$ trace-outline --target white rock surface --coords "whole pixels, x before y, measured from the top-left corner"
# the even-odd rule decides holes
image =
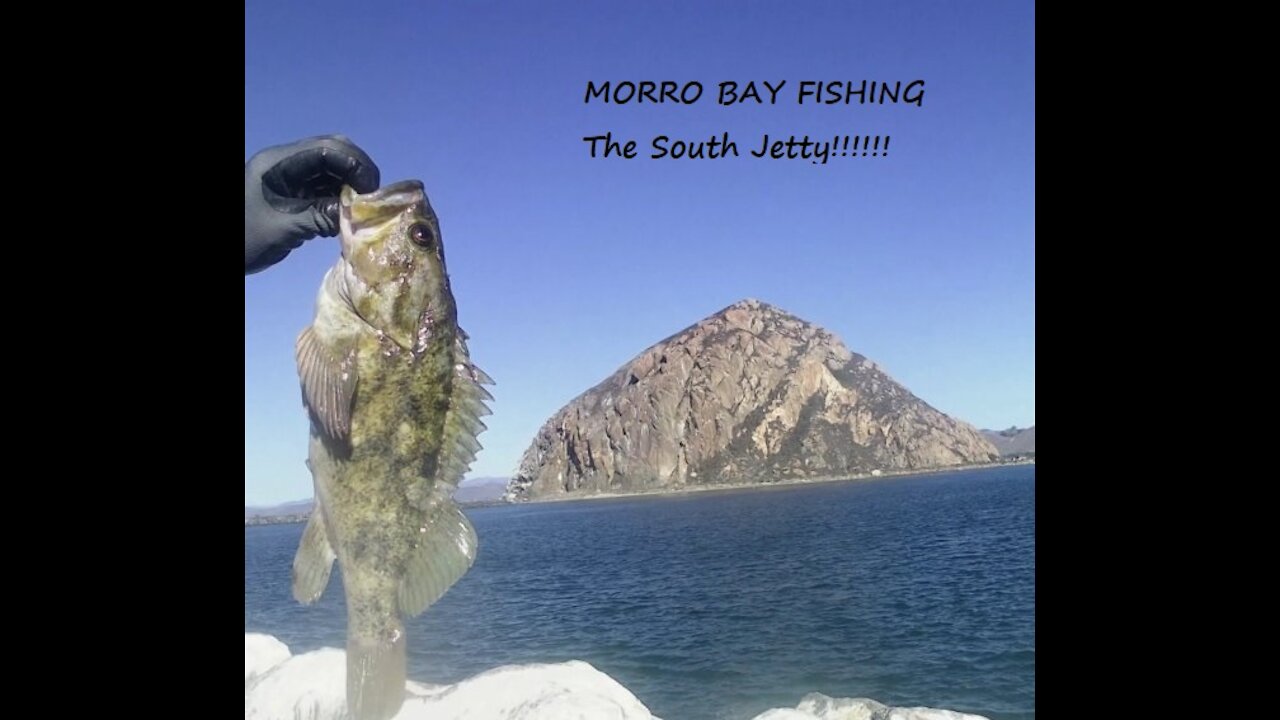
[[[451,686],[433,686],[410,682],[407,689],[408,697],[396,720],[657,720],[637,698],[613,679],[584,662],[572,661],[563,663],[497,667]],[[294,656],[278,661],[281,644],[274,645],[246,634],[245,720],[343,720],[345,716],[345,651],[327,648]],[[250,673],[250,668],[265,668],[269,671]]]
[[[796,709],[773,709],[760,714],[751,720],[989,720],[983,716],[952,711],[919,707],[909,708],[890,707],[871,699],[863,698],[833,698],[817,693],[811,693],[803,698]]]
[[[344,718],[346,713],[345,696],[345,652],[337,649],[326,648],[291,657],[246,686],[245,717],[265,720],[270,718],[319,720]]]
[[[756,716],[753,720],[814,720],[814,716],[809,713],[794,709],[771,709]]]
[[[892,708],[887,717],[887,720],[989,720],[984,716],[941,709],[936,709],[920,707],[912,708]]]
[[[245,680],[247,688],[251,679],[264,673],[290,658],[291,654],[287,646],[282,642],[270,635],[245,633]]]
[[[503,666],[485,672],[453,685],[437,686],[408,682],[406,703],[394,720],[658,720],[634,695],[616,681],[583,661],[561,663]],[[345,720],[346,658],[343,650],[327,648],[294,656],[282,642],[268,635],[245,633],[245,720]],[[891,708],[867,698],[835,698],[811,692],[794,709],[778,708],[761,713],[751,720],[988,720],[982,716],[927,708]]]

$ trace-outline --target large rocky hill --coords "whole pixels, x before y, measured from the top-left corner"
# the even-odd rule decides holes
[[[508,489],[510,499],[525,500],[572,494],[620,493],[674,490],[696,485],[754,483],[955,466],[996,461],[1000,454],[977,429],[938,411],[893,380],[872,361],[849,350],[829,332],[763,302],[748,299],[730,306],[654,345],[558,411],[543,425],[524,455]]]

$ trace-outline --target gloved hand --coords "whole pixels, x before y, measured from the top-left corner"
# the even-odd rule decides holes
[[[380,182],[380,172],[369,156],[344,136],[336,135],[315,137],[284,145],[269,147],[256,154],[245,165],[245,206],[246,274],[260,271],[280,261],[305,241],[318,236],[331,237],[338,234],[338,197],[343,184],[349,184],[356,192],[365,193],[378,189]]]

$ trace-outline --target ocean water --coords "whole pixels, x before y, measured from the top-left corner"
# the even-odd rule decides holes
[[[583,660],[615,678],[664,720],[746,720],[771,707],[794,707],[808,691],[836,697],[869,697],[891,705],[926,706],[979,713],[1000,720],[1035,718],[1035,467],[1031,465],[856,482],[766,488],[690,495],[469,509],[481,545],[475,566],[443,599],[408,625],[411,679],[448,684],[502,664]],[[290,598],[290,567],[303,525],[245,528],[245,630],[276,635],[296,653],[324,646],[345,647],[346,618],[339,570],[317,605],[303,607]]]

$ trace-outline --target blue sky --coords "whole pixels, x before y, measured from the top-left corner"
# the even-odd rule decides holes
[[[555,410],[654,342],[744,297],[756,297],[827,328],[938,409],[984,428],[1035,423],[1035,162],[1034,3],[1024,2],[655,2],[649,3],[391,2],[375,4],[288,1],[246,3],[245,157],[268,145],[324,133],[346,133],[376,159],[385,182],[419,177],[438,212],[461,323],[471,336],[473,359],[495,378],[493,412],[472,477],[510,474],[537,429]],[[267,271],[245,278],[245,504],[270,504],[312,495],[305,459],[307,430],[293,360],[293,340],[310,321],[319,281],[338,255],[336,239],[317,239]],[[826,164],[750,157],[766,132],[772,136],[891,135],[888,158],[832,158]],[[925,81],[923,105],[796,104],[799,81],[863,81]],[[701,81],[704,95],[695,105],[583,103],[587,81]],[[648,159],[653,136],[703,140],[727,131],[742,156],[713,160]],[[775,104],[735,105],[717,105],[717,84],[787,80]],[[637,159],[591,158],[582,137],[606,133],[638,141]]]

